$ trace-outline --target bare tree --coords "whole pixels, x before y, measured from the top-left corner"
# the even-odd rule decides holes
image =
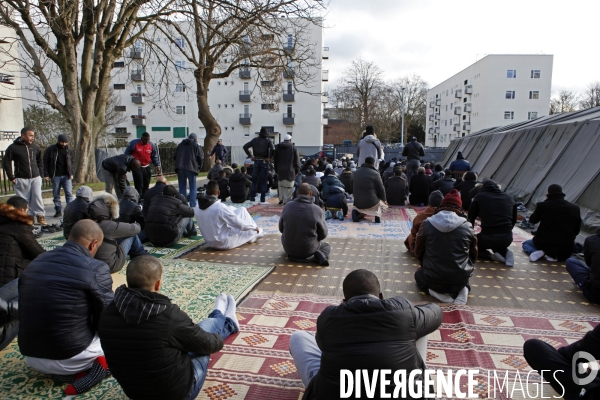
[[[420,125],[424,131],[426,123],[427,97],[428,84],[420,75],[413,73],[413,74],[400,78],[392,82],[388,85],[392,94],[394,101],[394,105],[397,110],[401,110],[402,98],[402,88],[405,88],[404,92],[405,100],[405,120],[404,127],[405,143],[407,142],[406,137],[409,126],[413,125],[413,129]]]
[[[583,94],[581,99],[580,104],[581,109],[587,109],[600,106],[600,81],[596,81],[589,84],[586,91]]]
[[[579,101],[579,95],[573,91],[565,89],[560,89],[557,95],[553,96],[550,101],[550,115],[559,113],[575,111],[577,108]]]
[[[110,143],[114,141],[111,132],[114,132],[114,128],[126,122],[129,118],[125,112],[116,111],[116,106],[120,106],[121,102],[120,96],[111,87],[109,90],[109,94],[105,109],[106,109],[106,113],[105,117],[97,131],[95,146],[96,148],[101,143]]]
[[[252,77],[254,83],[265,82],[269,84],[254,86],[264,103],[273,104],[272,111],[276,112],[282,96],[282,79],[293,80],[295,89],[302,87],[304,91],[321,96],[321,80],[313,73],[320,64],[314,49],[315,45],[309,38],[311,29],[321,29],[322,19],[320,15],[326,8],[325,2],[306,0],[240,0],[233,2],[225,0],[179,0],[175,6],[177,13],[175,18],[160,18],[155,30],[145,35],[145,40],[152,49],[154,63],[161,66],[163,84],[155,84],[156,94],[162,102],[169,98],[164,94],[171,89],[174,83],[185,84],[185,71],[193,71],[193,81],[185,90],[193,93],[198,106],[198,117],[207,131],[204,143],[205,159],[209,161],[208,155],[221,135],[221,127],[209,108],[209,85],[212,80],[226,78],[239,71],[240,76]],[[156,44],[156,36],[166,37],[170,46],[166,48]],[[211,168],[210,163],[205,162],[204,170]],[[174,64],[177,59],[182,60],[185,64]]]
[[[35,140],[37,145],[43,150],[57,142],[58,134],[66,134],[71,137],[71,128],[65,117],[59,112],[43,106],[32,104],[27,107],[23,112],[25,126],[30,127],[34,130],[36,135]],[[69,137],[70,146],[73,142],[73,138]]]
[[[14,46],[19,46],[20,58],[11,57],[11,48],[0,49],[11,61],[17,62],[24,73],[39,82],[48,105],[62,114],[70,125],[75,144],[75,182],[88,182],[96,180],[94,150],[97,135],[104,128],[113,64],[134,41],[145,32],[150,25],[175,0],[48,0],[40,1],[18,0],[3,0],[0,4],[0,22],[12,28],[17,36],[8,40]],[[51,84],[53,77],[60,77],[62,94]]]

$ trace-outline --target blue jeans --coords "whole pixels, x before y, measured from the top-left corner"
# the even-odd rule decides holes
[[[146,251],[140,240],[138,236],[134,236],[126,238],[120,238],[116,240],[123,248],[126,255],[135,256],[141,255],[146,253]]]
[[[208,318],[200,322],[198,326],[208,333],[218,333],[224,341],[229,335],[236,333],[238,331],[235,325],[231,319],[227,318],[218,310],[214,310],[209,314]],[[190,352],[189,354],[191,358],[194,375],[194,382],[188,399],[192,400],[197,397],[205,380],[209,362],[211,356]]]
[[[172,242],[166,245],[162,247],[171,247],[175,245],[182,237],[190,237],[194,234],[195,228],[194,219],[190,217],[183,217],[177,225],[178,229],[178,236]]]
[[[19,326],[19,320],[13,316],[10,320],[5,316],[2,317],[6,319],[3,327],[3,331],[0,335],[0,350],[1,350],[8,346],[17,335]],[[11,301],[14,303],[18,303],[18,285],[19,279],[14,279],[0,288],[0,299],[7,302]]]
[[[531,255],[534,252],[538,251],[537,247],[536,249],[533,243],[533,240],[529,239],[531,240],[527,240],[522,243],[522,247],[525,252],[527,255]]]
[[[73,200],[72,189],[72,181],[68,175],[62,176],[56,176],[52,179],[53,201],[55,207],[55,211],[62,211],[62,206],[61,201],[60,192],[61,186],[65,193],[66,200],[66,204],[69,204]]]
[[[189,194],[190,192],[189,201],[189,206],[195,209],[197,202],[197,173],[192,171],[184,170],[179,170],[178,173],[178,179],[179,193],[187,198],[187,194],[186,189],[187,183],[189,183]]]
[[[566,260],[566,267],[567,271],[582,291],[585,297],[591,302],[596,304],[600,304],[600,292],[591,285],[590,280],[590,269],[585,262],[575,257],[571,257]]]
[[[252,180],[252,184],[250,198],[251,201],[254,201],[257,193],[258,185],[260,181],[260,187],[261,201],[264,202],[267,185],[268,175],[268,164],[263,160],[256,159],[254,163],[253,169]]]

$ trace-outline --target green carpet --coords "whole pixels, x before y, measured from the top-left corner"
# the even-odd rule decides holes
[[[164,260],[163,286],[161,292],[169,297],[196,322],[205,318],[213,308],[216,296],[222,292],[231,294],[239,301],[258,283],[272,271],[273,267],[267,267],[247,265],[233,265],[191,262],[186,260]],[[16,339],[7,348],[0,352],[0,399],[59,399],[64,397],[63,392],[66,384],[50,379],[45,375],[36,372],[28,367],[18,348]],[[78,399],[127,399],[119,385],[112,376],[90,391],[76,397]],[[119,274],[125,274],[124,268]]]

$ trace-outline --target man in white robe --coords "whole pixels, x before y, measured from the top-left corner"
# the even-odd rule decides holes
[[[220,192],[217,181],[211,181],[207,184],[206,197],[199,199],[198,203],[194,210],[200,231],[207,244],[213,248],[221,250],[233,249],[249,242],[253,243],[264,235],[263,229],[257,227],[255,222],[245,208],[236,208],[225,205],[218,198]]]

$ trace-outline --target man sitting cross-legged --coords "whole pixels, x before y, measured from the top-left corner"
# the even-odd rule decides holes
[[[113,299],[112,280],[108,265],[104,262],[93,258],[101,244],[104,236],[101,228],[93,220],[81,220],[72,227],[68,241],[62,246],[38,256],[23,273],[19,280],[19,301],[20,323],[18,339],[19,348],[29,366],[42,373],[53,375],[57,379],[71,383],[65,390],[65,395],[74,395],[88,390],[109,375],[107,366],[99,339],[96,333],[101,313]]]
[[[231,295],[218,294],[214,309],[205,320],[196,325],[190,317],[166,296],[159,293],[161,287],[163,267],[160,260],[151,255],[135,258],[127,267],[127,286],[123,285],[116,290],[114,298],[101,317],[98,332],[111,372],[130,399],[195,399],[203,385],[207,372],[210,354],[221,351],[224,339],[240,330],[236,315],[236,303]]]
[[[573,256],[566,260],[566,269],[573,279],[583,292],[584,296],[590,301],[596,304],[600,304],[600,227],[593,236],[591,235],[585,239],[583,247],[584,261],[578,258]]]
[[[431,193],[429,197],[428,206],[413,219],[412,224],[411,232],[406,238],[404,243],[406,247],[412,255],[415,255],[415,243],[417,234],[423,222],[428,218],[434,215],[444,196],[439,190],[436,190]],[[413,177],[413,183],[417,179],[418,175]]]
[[[327,237],[328,229],[326,224],[323,210],[313,202],[313,197],[311,186],[306,183],[302,183],[298,189],[298,196],[294,201],[288,202],[284,207],[279,222],[279,230],[282,234],[281,240],[284,250],[288,255],[291,260],[303,262],[308,258],[314,256],[314,258],[321,266],[329,266],[328,258],[330,251],[330,245],[323,241]]]
[[[162,195],[155,196],[151,201],[146,220],[146,232],[148,240],[155,246],[162,247],[170,247],[174,245],[183,237],[197,236],[197,232],[194,225],[194,209],[188,206],[185,198],[173,185],[166,185],[163,189]]]
[[[374,216],[375,223],[380,223],[381,213],[387,210],[386,195],[384,186],[379,173],[375,168],[375,160],[371,157],[367,157],[364,164],[362,164],[360,169],[353,174],[354,207],[352,211],[352,221],[358,222],[367,215]]]
[[[316,336],[306,331],[297,331],[292,334],[290,340],[290,351],[299,374],[306,389],[303,399],[337,399],[340,395],[340,370],[349,370],[353,375],[356,370],[368,371],[368,376],[373,376],[373,371],[387,369],[392,371],[405,370],[407,376],[414,370],[419,370],[423,373],[426,357],[427,335],[438,329],[442,321],[442,309],[433,303],[415,306],[405,298],[400,296],[384,300],[378,279],[372,272],[360,268],[347,275],[343,282],[344,301],[339,305],[326,308],[317,319],[317,329]],[[376,383],[376,396],[381,393],[379,379]],[[365,388],[361,383],[361,393],[365,393]],[[354,390],[353,395],[359,394]]]
[[[249,242],[252,243],[264,235],[263,230],[257,227],[255,222],[245,208],[236,208],[225,205],[219,199],[219,184],[215,181],[210,181],[206,186],[206,197],[199,199],[199,204],[194,210],[201,233],[208,246],[221,250],[233,249]]]
[[[466,304],[469,290],[469,279],[474,269],[474,264],[477,258],[477,240],[472,227],[462,209],[462,205],[459,193],[454,189],[445,196],[435,214],[423,222],[417,234],[415,248],[415,255],[419,259],[421,266],[415,273],[415,280],[418,287],[443,302],[448,303]]]

